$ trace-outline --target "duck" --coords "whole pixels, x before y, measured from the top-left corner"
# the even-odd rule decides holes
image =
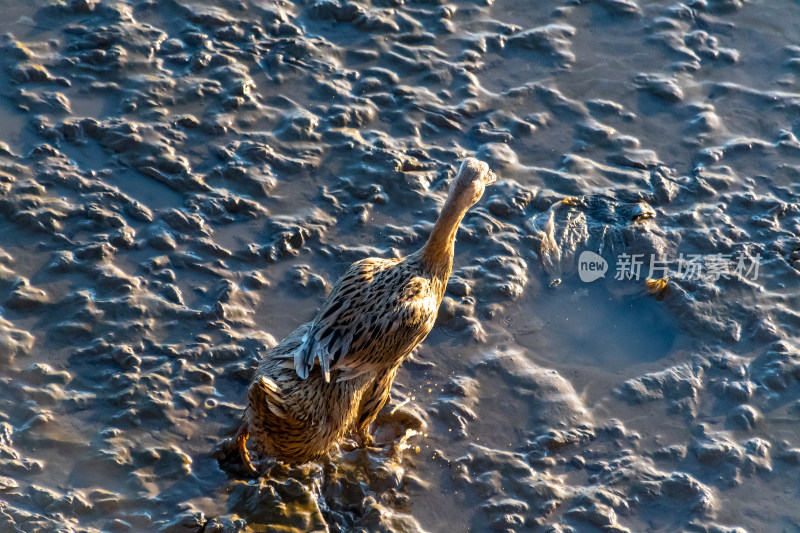
[[[353,263],[334,285],[314,317],[268,351],[260,361],[248,389],[242,423],[234,439],[244,466],[255,474],[247,444],[260,456],[268,456],[287,463],[303,463],[324,458],[346,435],[353,435],[359,448],[374,444],[369,428],[389,398],[392,385],[400,365],[433,329],[452,269],[457,230],[466,213],[482,196],[486,187],[498,179],[487,163],[468,157],[462,163],[450,185],[447,198],[427,240],[418,251],[400,259],[368,258]]]

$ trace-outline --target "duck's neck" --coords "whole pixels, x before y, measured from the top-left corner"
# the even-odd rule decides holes
[[[429,238],[420,251],[421,262],[426,269],[433,274],[447,279],[451,271],[454,253],[454,245],[458,228],[469,206],[459,205],[455,198],[449,196],[436,222]]]

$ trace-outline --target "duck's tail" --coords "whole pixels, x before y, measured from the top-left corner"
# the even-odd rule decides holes
[[[280,388],[275,381],[265,376],[261,376],[252,383],[248,395],[249,404],[248,409],[251,411],[266,408],[273,414],[278,417],[285,418],[287,414],[284,404]],[[258,413],[251,413],[258,416]]]

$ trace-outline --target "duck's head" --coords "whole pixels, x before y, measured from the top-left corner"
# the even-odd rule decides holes
[[[491,171],[487,163],[478,160],[474,158],[467,158],[463,162],[455,178],[451,184],[449,197],[457,204],[466,207],[474,205],[482,196],[486,186],[495,183],[496,179],[495,173]]]

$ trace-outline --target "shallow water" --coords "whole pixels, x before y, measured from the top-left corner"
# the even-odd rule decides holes
[[[1,3],[0,76],[0,303],[0,530],[14,531],[451,531],[799,531],[798,490],[800,394],[800,290],[800,44],[796,29],[800,6],[789,0],[494,2],[178,2],[73,1]],[[324,464],[289,468],[263,460],[261,478],[251,480],[227,452],[255,363],[268,348],[310,317],[336,279],[354,259],[406,255],[424,243],[459,161],[470,154],[486,160],[501,178],[467,215],[458,236],[453,277],[435,329],[397,376],[392,401],[373,429],[379,446],[364,452],[347,443]],[[701,279],[679,272],[681,255],[741,257],[748,267],[758,261],[758,274]],[[626,254],[665,262],[668,289],[654,296],[640,279],[616,280],[617,263]],[[577,256],[589,249],[609,262],[605,278],[581,282]]]

